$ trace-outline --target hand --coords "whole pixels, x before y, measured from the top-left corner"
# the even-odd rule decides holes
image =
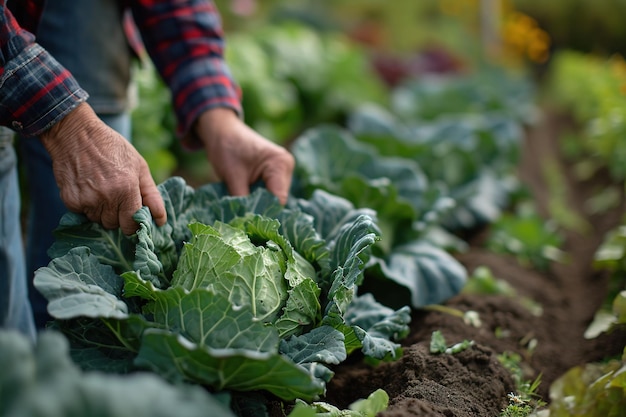
[[[196,132],[203,142],[207,156],[217,174],[226,184],[231,195],[247,195],[250,191],[250,185],[260,179],[264,181],[267,189],[277,197],[281,204],[285,204],[288,198],[295,161],[293,156],[285,148],[278,145],[265,138],[245,124],[232,110],[224,108],[217,108],[206,111],[199,117]]]
[[[157,225],[163,225],[166,220],[166,213],[163,201],[151,175],[147,163],[128,141],[101,121],[88,104],[83,103],[41,136],[42,142],[52,157],[54,174],[60,189],[61,198],[68,209],[74,212],[83,213],[92,221],[97,222],[107,229],[120,228],[125,235],[136,233],[137,225],[131,217],[143,204],[149,208]]]

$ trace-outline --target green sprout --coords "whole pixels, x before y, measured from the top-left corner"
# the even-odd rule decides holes
[[[434,354],[438,354],[442,353],[449,354],[455,354],[465,350],[470,347],[474,345],[474,341],[467,340],[448,346],[444,337],[441,331],[437,330],[432,333],[431,337],[430,348],[430,352]]]

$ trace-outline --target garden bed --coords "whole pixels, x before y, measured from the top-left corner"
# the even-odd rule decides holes
[[[610,181],[622,174],[618,131],[597,129],[618,119],[607,114],[591,130],[584,124],[596,116],[563,106],[573,118],[535,106],[535,88],[523,78],[511,78],[495,70],[464,77],[411,79],[391,92],[388,107],[367,101],[345,113],[345,125],[319,124],[286,143],[297,159],[291,201],[284,208],[265,190],[257,189],[248,197],[229,197],[223,184],[197,183],[188,163],[182,172],[158,185],[168,209],[168,227],[155,228],[146,209],[135,214],[140,227],[136,236],[126,237],[72,214],[63,219],[50,252],[54,261],[35,276],[35,285],[49,299],[54,328],[67,334],[72,359],[87,375],[78,373],[67,382],[77,384],[94,370],[125,374],[146,369],[176,383],[199,384],[199,403],[189,403],[190,412],[246,417],[379,416],[529,416],[533,407],[550,402],[552,384],[573,367],[618,356],[626,344],[624,329],[590,339],[583,337],[600,306],[607,307],[609,285],[626,264],[626,251],[615,250],[604,262],[602,271],[594,269],[594,258],[607,233],[623,223],[625,203],[623,185]],[[12,407],[22,407],[35,390],[62,387],[31,377]],[[47,344],[53,343],[65,354],[65,340],[44,340],[34,359],[45,368]],[[568,88],[589,77],[580,73],[562,88],[565,98],[583,95]],[[577,401],[586,392],[567,393],[552,404]],[[594,404],[587,409],[602,417],[610,414]],[[606,405],[623,410],[622,396]],[[599,83],[594,92],[616,91]],[[550,409],[551,417],[572,415],[561,412]],[[94,392],[111,385],[103,379]],[[76,367],[65,355],[66,369]],[[594,378],[577,387],[584,391]],[[11,348],[9,335],[0,341]],[[603,135],[582,139],[589,132]]]
[[[461,318],[439,311],[417,310],[414,314],[409,337],[403,340],[404,354],[400,360],[375,367],[368,367],[358,360],[339,366],[327,390],[329,402],[344,407],[379,388],[385,389],[390,397],[389,408],[379,416],[496,416],[507,406],[507,394],[515,391],[514,379],[498,360],[497,355],[507,352],[519,354],[522,359],[523,379],[531,381],[541,375],[541,384],[536,393],[549,402],[549,386],[571,367],[621,354],[626,341],[626,333],[622,331],[589,340],[582,336],[607,294],[607,276],[592,269],[592,259],[606,232],[620,223],[624,210],[624,204],[600,215],[588,216],[584,214],[585,203],[598,187],[610,185],[610,179],[601,175],[583,183],[575,179],[571,162],[561,154],[558,142],[562,127],[570,122],[564,117],[549,113],[542,122],[528,131],[519,168],[519,176],[532,192],[540,211],[546,213],[551,191],[542,174],[544,161],[555,161],[567,182],[568,206],[583,215],[592,226],[588,233],[565,232],[564,250],[569,254],[569,262],[553,264],[548,273],[521,266],[516,259],[486,251],[482,246],[484,231],[476,233],[470,241],[470,249],[457,257],[470,272],[481,266],[487,266],[495,277],[507,281],[515,288],[519,297],[461,294],[448,300],[444,305],[461,310],[478,312],[483,325],[477,328],[466,324]],[[448,343],[457,343],[467,339],[476,342],[470,348],[453,355],[430,353],[429,346],[432,332],[440,330]],[[519,301],[527,297],[542,306],[542,315],[535,315]]]

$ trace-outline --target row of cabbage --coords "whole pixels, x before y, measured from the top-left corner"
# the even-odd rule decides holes
[[[461,291],[468,273],[452,255],[463,250],[466,244],[462,237],[496,221],[509,205],[513,194],[520,190],[516,171],[525,124],[533,122],[534,114],[531,84],[526,80],[495,71],[449,77],[429,76],[409,81],[393,90],[390,107],[366,104],[351,113],[345,126],[327,124],[310,129],[295,140],[291,148],[297,160],[293,194],[307,198],[319,189],[344,197],[357,207],[373,208],[383,237],[373,248],[373,257],[365,271],[366,279],[362,287],[391,306],[409,305],[414,308],[442,302]]]

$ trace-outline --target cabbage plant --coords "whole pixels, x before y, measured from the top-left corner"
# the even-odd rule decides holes
[[[153,373],[141,372],[123,376],[92,371],[83,373],[70,359],[68,342],[59,332],[49,331],[40,332],[34,346],[24,335],[12,330],[0,329],[0,365],[3,371],[0,375],[0,417],[69,417],[88,416],[111,417],[200,417],[204,416],[237,417],[228,407],[226,396],[213,396],[201,387],[189,384],[171,385]]]
[[[174,382],[194,382],[218,391],[266,391],[284,400],[313,400],[325,393],[325,386],[333,375],[331,366],[341,363],[356,349],[372,359],[393,359],[401,353],[397,341],[408,333],[410,307],[394,310],[377,302],[370,294],[359,296],[357,292],[372,246],[379,238],[374,213],[367,209],[357,210],[347,201],[321,191],[308,200],[292,199],[285,208],[262,186],[246,197],[229,197],[223,184],[209,184],[194,190],[176,176],[159,185],[168,212],[167,224],[157,228],[145,206],[134,215],[140,229],[129,238],[117,230],[107,230],[79,215],[67,213],[55,233],[56,241],[49,251],[52,262],[36,272],[35,285],[49,301],[48,310],[56,320],[54,326],[64,332],[73,344],[73,357],[82,367],[122,371],[147,368]]]

